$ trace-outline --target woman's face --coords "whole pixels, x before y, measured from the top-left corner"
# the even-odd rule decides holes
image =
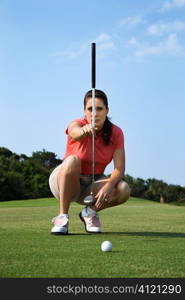
[[[106,107],[102,99],[100,98],[95,98],[95,124],[97,128],[98,132],[103,127],[105,120],[109,110]],[[84,110],[85,116],[86,118],[88,123],[92,123],[92,98],[87,98],[86,106]]]

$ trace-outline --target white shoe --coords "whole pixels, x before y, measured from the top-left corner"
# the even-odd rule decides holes
[[[67,235],[68,233],[68,228],[69,220],[68,216],[64,215],[60,214],[62,215],[59,215],[52,219],[52,221],[54,224],[53,228],[51,229],[51,233],[54,234]]]
[[[101,233],[101,227],[99,217],[96,211],[93,210],[89,207],[85,207],[81,212],[79,215],[79,216],[83,223],[84,223],[86,232],[91,233]]]

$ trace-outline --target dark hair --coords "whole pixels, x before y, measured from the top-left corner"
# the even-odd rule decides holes
[[[106,115],[106,119],[105,121],[102,129],[103,131],[103,140],[107,146],[110,142],[110,139],[112,131],[112,125],[113,125],[109,118]],[[103,91],[96,89],[95,90],[95,97],[101,99],[103,102],[106,108],[108,109],[108,100],[106,95]],[[90,90],[85,94],[84,99],[84,109],[86,108],[87,100],[88,98],[92,98],[92,90]]]

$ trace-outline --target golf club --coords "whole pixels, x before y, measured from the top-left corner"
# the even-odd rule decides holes
[[[92,65],[91,71],[92,81],[92,126],[94,130],[95,128],[95,94],[96,76],[96,43],[92,43],[91,55]],[[93,201],[93,184],[95,179],[94,176],[95,158],[95,144],[94,133],[92,136],[92,179],[91,192],[88,196],[84,198],[84,203],[87,204],[91,204]]]

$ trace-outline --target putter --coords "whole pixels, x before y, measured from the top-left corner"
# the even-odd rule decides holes
[[[96,43],[92,43],[92,50],[91,54],[92,64],[92,74],[91,72],[92,78],[92,126],[94,130],[95,128],[95,94],[96,76]],[[94,176],[95,158],[95,142],[94,133],[92,136],[92,180],[91,191],[90,195],[86,196],[84,199],[84,203],[87,204],[87,205],[92,203],[94,199],[93,196],[93,185],[95,180]]]

